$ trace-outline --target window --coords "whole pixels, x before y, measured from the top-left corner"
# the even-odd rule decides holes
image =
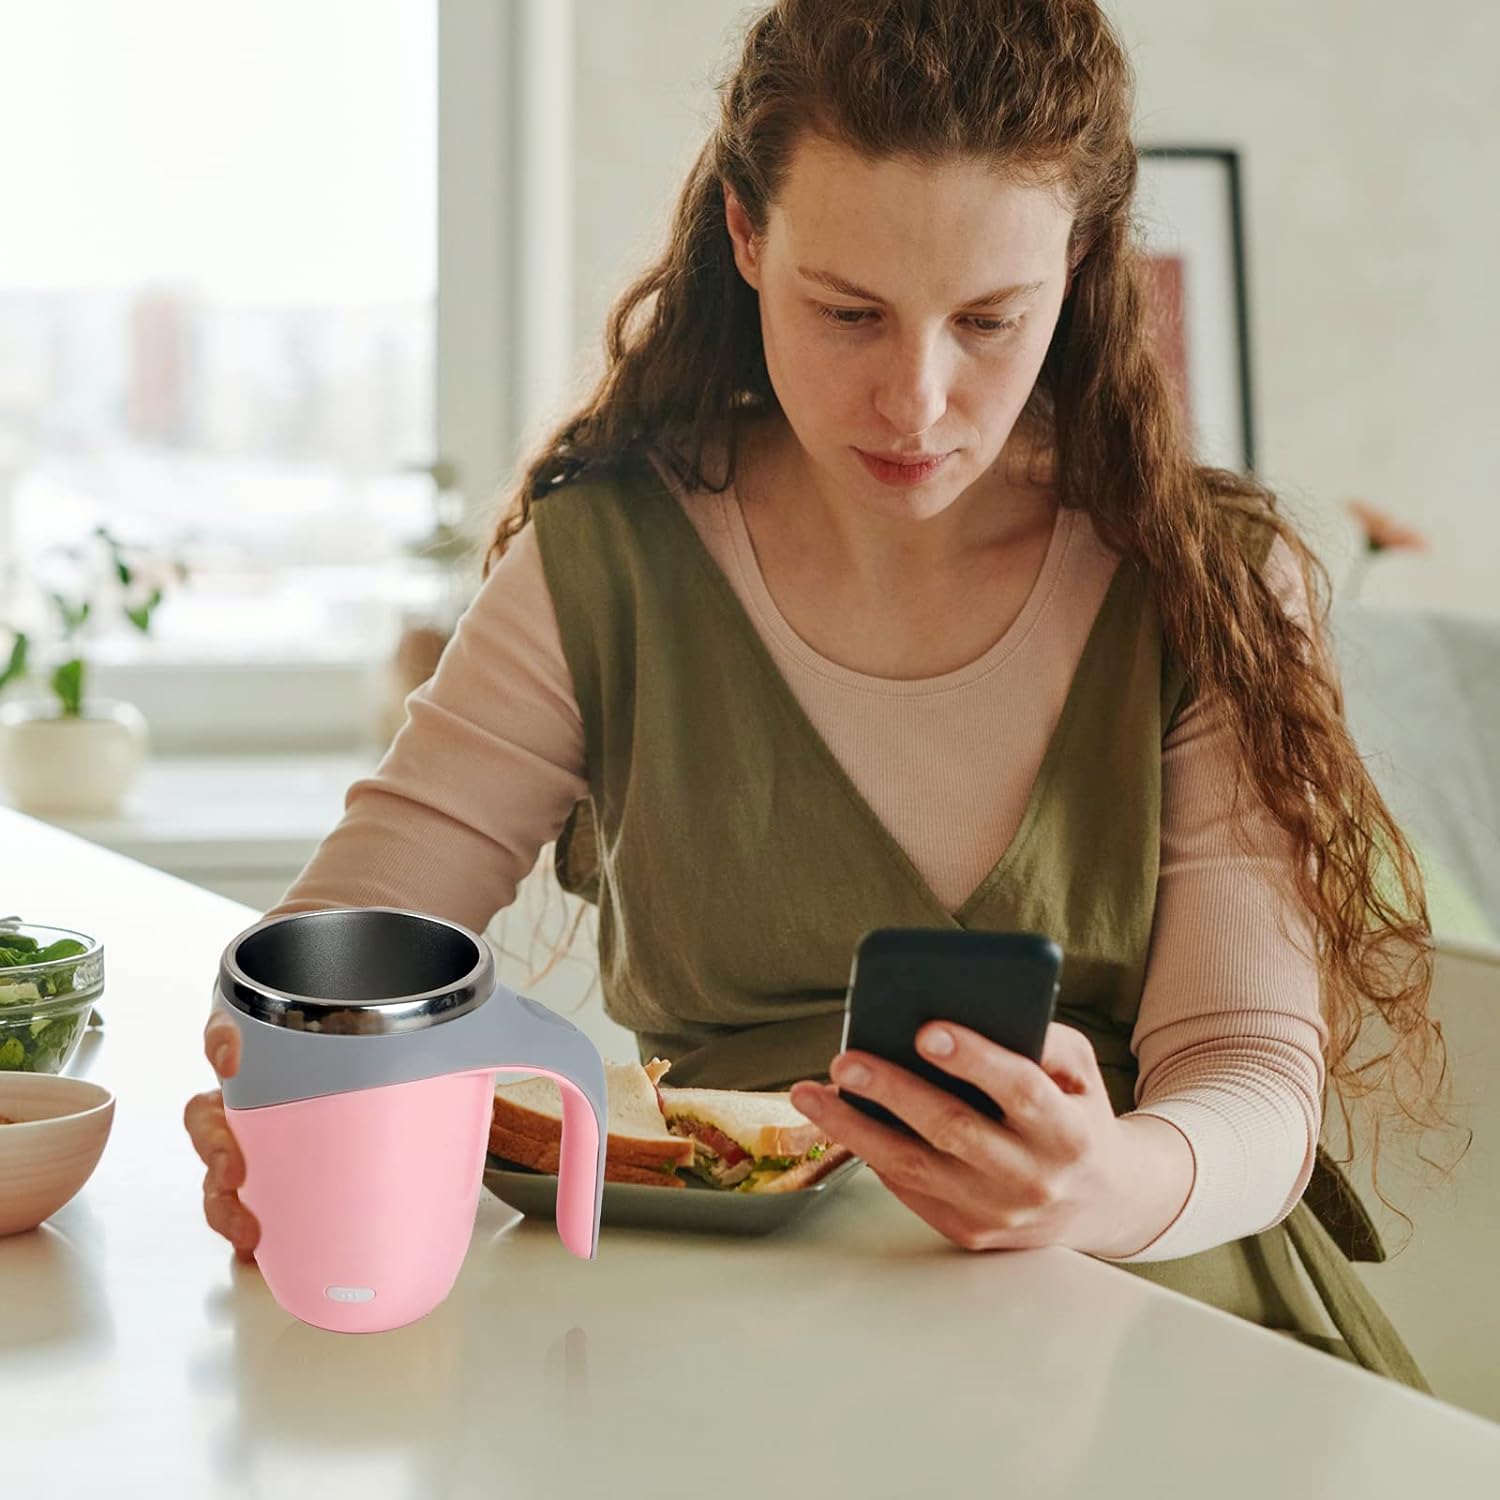
[[[78,543],[100,521],[128,541],[176,547],[192,578],[156,612],[149,644],[126,628],[93,643],[95,660],[377,659],[390,646],[403,608],[430,606],[441,583],[409,556],[440,518],[433,480],[437,227],[437,0],[263,0],[229,9],[188,0],[50,0],[46,5],[6,6],[0,25],[0,124],[8,209],[0,242],[0,565],[27,561],[52,545]]]

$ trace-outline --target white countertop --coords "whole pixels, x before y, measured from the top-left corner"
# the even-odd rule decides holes
[[[345,1337],[299,1324],[202,1221],[201,1169],[181,1122],[187,1097],[214,1084],[200,1036],[222,947],[258,914],[34,820],[0,809],[8,911],[98,934],[105,944],[104,1029],[89,1034],[71,1070],[117,1093],[115,1129],[91,1182],[39,1231],[0,1240],[0,1491],[8,1497],[256,1497],[440,1500],[444,1497],[821,1496],[908,1497],[926,1492],[1021,1496],[1393,1497],[1494,1495],[1500,1468],[1500,1427],[1066,1250],[976,1255],[952,1248],[864,1172],[780,1233],[757,1241],[605,1229],[595,1262],[569,1256],[549,1223],[531,1223],[482,1192],[470,1250],[453,1293],[425,1320],[386,1334]]]

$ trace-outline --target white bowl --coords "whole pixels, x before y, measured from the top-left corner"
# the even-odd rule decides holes
[[[0,1125],[0,1237],[33,1229],[71,1200],[88,1180],[99,1160],[111,1130],[115,1100],[111,1091],[86,1080],[53,1074],[0,1072],[0,1115],[21,1123]]]

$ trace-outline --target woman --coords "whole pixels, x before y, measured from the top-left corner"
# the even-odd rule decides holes
[[[686,1084],[778,1089],[858,1153],[909,1208],[965,1249],[1066,1244],[1424,1389],[1421,1373],[1348,1264],[1367,1222],[1318,1146],[1326,1084],[1352,1085],[1349,1049],[1369,1013],[1393,1032],[1385,1066],[1427,1064],[1427,913],[1415,864],[1350,743],[1312,596],[1317,561],[1255,480],[1195,463],[1150,348],[1129,215],[1136,173],[1129,64],[1093,0],[780,0],[751,24],[715,130],[683,188],[667,253],[612,312],[605,377],[528,465],[488,555],[485,581],[379,770],[350,789],[346,814],[275,911],[373,903],[422,908],[482,928],[553,838],[563,885],[598,902],[604,1005]],[[1046,931],[1066,953],[1059,1009],[1040,1067],[955,1026],[927,1028],[927,1055],[1003,1104],[1000,1127],[905,1072],[839,1051],[843,983],[857,936],[887,924]],[[205,1160],[207,1220],[248,1255],[259,1230],[235,1196],[243,1168],[215,1091],[190,1102],[186,1121]],[[881,1100],[918,1129],[915,1142],[885,1130],[838,1099],[839,1082]],[[237,1032],[214,1020],[205,1041],[221,1078],[235,1069]],[[1393,861],[1400,895],[1377,886],[1380,857]]]

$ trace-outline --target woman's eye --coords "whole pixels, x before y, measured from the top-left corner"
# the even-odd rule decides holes
[[[1000,333],[1016,328],[1020,322],[1020,318],[1002,319],[975,317],[968,320],[981,333]]]
[[[864,326],[864,320],[875,315],[868,310],[844,309],[818,304],[816,309],[824,319],[838,327],[849,328]],[[1011,330],[1019,324],[1020,318],[999,319],[974,316],[964,320],[981,336],[992,336]]]
[[[838,326],[858,326],[858,322],[868,315],[864,311],[836,308],[823,305],[817,305],[817,309],[820,315],[830,322]]]

